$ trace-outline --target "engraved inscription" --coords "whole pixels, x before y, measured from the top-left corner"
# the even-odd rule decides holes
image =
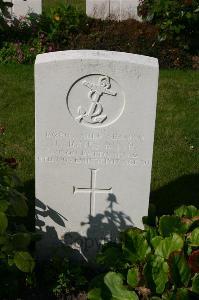
[[[68,109],[74,120],[80,124],[88,127],[92,127],[96,128],[103,127],[110,125],[119,119],[123,112],[125,103],[124,94],[121,88],[118,83],[107,75],[94,74],[92,75],[88,75],[80,79],[74,83],[68,93],[67,98],[67,103]]]
[[[86,193],[90,194],[90,215],[93,216],[95,215],[95,195],[98,194],[112,194],[112,188],[103,189],[97,188],[96,187],[96,177],[98,170],[99,169],[90,169],[91,171],[91,176],[90,187],[88,188],[78,188],[74,186],[73,189],[73,194],[82,193]]]
[[[38,160],[43,163],[50,163],[48,164],[56,163],[72,165],[84,165],[95,164],[97,167],[109,165],[113,166],[136,167],[150,167],[152,162],[144,153],[143,150],[146,146],[147,140],[142,134],[134,133],[130,130],[125,133],[122,133],[118,131],[112,131],[110,127],[99,131],[94,130],[88,133],[83,133],[78,137],[71,132],[67,132],[54,130],[50,130],[46,132],[44,137],[45,149],[46,149],[42,156],[38,156]]]

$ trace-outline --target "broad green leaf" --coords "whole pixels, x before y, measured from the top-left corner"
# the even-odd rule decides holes
[[[132,291],[128,291],[126,287],[123,284],[123,278],[121,274],[120,273],[110,272],[106,274],[104,278],[104,281],[106,285],[109,289],[111,291],[112,297],[113,300],[139,300],[139,299],[136,293]]]
[[[157,237],[152,238],[151,243],[154,249],[156,249],[160,243],[163,239],[163,237],[159,236],[155,236]]]
[[[195,274],[195,275],[192,281],[192,291],[197,294],[199,294],[199,273]]]
[[[172,279],[176,286],[181,286],[183,285],[187,287],[189,283],[191,276],[191,271],[185,258],[182,253],[183,252],[172,252],[169,258],[170,274],[172,278]]]
[[[187,251],[187,255],[191,255],[191,254],[193,250],[191,246],[189,245],[188,244]]]
[[[123,244],[123,250],[126,257],[132,263],[139,262],[143,262],[151,251],[151,249],[146,239],[145,234],[143,231],[136,228],[132,228],[130,229],[125,231],[123,234],[122,240]]]
[[[9,202],[5,200],[0,200],[0,212],[4,212],[8,209],[9,205]]]
[[[88,300],[103,300],[103,298],[101,296],[101,289],[99,288],[96,288],[92,289],[92,290],[88,292],[87,296]]]
[[[155,250],[155,254],[162,257],[167,259],[171,253],[175,251],[179,251],[183,248],[184,242],[182,238],[182,237],[175,233],[169,237],[165,238],[161,241],[160,242]]]
[[[198,227],[194,229],[190,234],[188,238],[188,240],[190,244],[190,245],[196,247],[194,246],[199,246],[199,227]]]
[[[31,235],[27,233],[18,233],[11,236],[11,241],[13,245],[14,249],[19,250],[26,250],[29,245],[31,241]]]
[[[138,285],[139,281],[139,270],[137,268],[133,268],[128,270],[127,278],[127,282],[130,286],[134,288]]]
[[[183,223],[182,222],[180,217],[178,216],[172,216],[166,215],[161,217],[160,216],[159,225],[159,230],[160,234],[164,237],[170,236],[173,233],[183,234],[187,232],[192,223],[191,221],[189,224]]]
[[[174,299],[177,300],[190,300],[189,293],[189,291],[185,288],[179,288],[177,291],[176,295]]]
[[[21,252],[16,252],[14,256],[14,261],[18,269],[22,271],[27,273],[32,272],[35,266],[35,263],[32,257],[29,253],[24,251],[19,251]]]
[[[8,220],[6,214],[4,212],[0,212],[0,234],[2,234],[6,231],[8,224]]]
[[[156,227],[152,227],[152,226],[145,225],[145,227],[146,237],[149,244],[151,244],[153,237],[154,239],[157,235],[158,234],[157,229]]]
[[[196,207],[191,205],[189,206],[184,205],[178,208],[174,211],[175,215],[179,216],[180,217],[184,217],[182,216],[193,218],[191,217],[199,216],[199,211]]]
[[[189,297],[189,293],[188,289],[184,288],[180,288],[175,291],[168,291],[163,294],[161,299],[164,300],[190,300],[193,299]]]
[[[157,293],[161,293],[164,291],[165,287],[165,286],[168,281],[169,268],[167,262],[165,262],[162,258],[157,256],[153,262],[153,266],[152,269],[154,281],[156,285],[156,291]]]
[[[161,294],[165,290],[165,286],[168,281],[169,269],[169,267],[166,261],[162,257],[158,256],[151,256],[150,259],[145,266],[144,270],[144,274],[151,289],[155,291],[156,293]]]

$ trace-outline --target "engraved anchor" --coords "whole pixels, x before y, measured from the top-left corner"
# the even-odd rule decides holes
[[[92,124],[103,123],[107,118],[107,117],[103,112],[103,108],[101,104],[99,102],[102,95],[105,94],[113,96],[117,96],[117,93],[109,89],[111,88],[110,79],[108,76],[101,76],[99,79],[97,84],[92,83],[85,80],[81,83],[85,86],[90,89],[89,94],[88,92],[88,97],[91,101],[91,104],[87,112],[80,105],[78,108],[78,117],[75,118],[80,122],[83,120],[88,123]]]

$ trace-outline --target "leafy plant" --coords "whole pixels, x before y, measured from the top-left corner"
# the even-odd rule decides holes
[[[33,63],[37,54],[59,50],[67,47],[72,35],[76,34],[81,31],[84,31],[84,28],[87,28],[87,16],[70,5],[63,5],[51,10],[47,15],[44,11],[41,15],[39,15],[32,13],[19,18],[20,19],[13,18],[9,20],[9,27],[6,20],[3,21],[8,25],[4,30],[2,28],[2,46],[0,50],[0,63],[6,63],[10,62],[19,63]]]
[[[197,53],[198,49],[198,39],[197,37],[199,33],[198,29],[199,27],[199,2],[196,0],[140,0],[139,8],[138,9],[140,16],[145,20],[154,24],[158,26],[160,30],[159,35],[159,41],[163,41],[165,40],[168,42],[172,41],[177,45],[181,47],[194,53]]]
[[[85,289],[87,285],[87,281],[86,272],[85,266],[80,263],[73,260],[69,259],[69,253],[70,253],[69,249],[63,246],[64,247],[60,249],[59,247],[54,249],[54,254],[47,262],[43,262],[42,266],[38,269],[36,271],[37,286],[42,286],[42,290],[43,289],[49,290],[52,294],[60,299],[59,297],[63,297],[67,295],[70,295],[75,292],[79,292]],[[61,249],[61,255],[59,254]]]
[[[110,243],[104,246],[102,250],[97,257],[97,262],[106,272],[99,277],[96,285],[96,280],[91,283],[88,295],[88,299],[93,300],[115,300],[126,299],[135,300],[140,299],[163,300],[192,299],[193,296],[198,297],[199,293],[199,210],[193,206],[182,206],[174,211],[174,215],[165,215],[158,218],[153,215],[153,221],[150,214],[148,218],[143,218],[145,222],[143,231],[137,228],[131,228],[121,233],[119,244]],[[109,259],[116,249],[118,254],[117,263]]]
[[[28,213],[27,198],[20,192],[18,188],[21,184],[19,178],[17,177],[14,169],[17,164],[15,158],[5,158],[5,151],[3,142],[2,141],[0,151],[0,271],[1,283],[0,296],[4,296],[4,293],[9,293],[9,289],[7,289],[7,284],[12,282],[17,284],[18,279],[26,281],[26,276],[22,275],[22,273],[32,273],[35,266],[35,262],[30,252],[31,243],[34,239],[35,235],[27,230],[23,221]],[[1,130],[0,139],[3,136],[4,130]],[[12,290],[12,295],[15,293]]]
[[[52,290],[54,295],[58,297],[70,294],[74,292],[81,291],[81,289],[85,288],[87,281],[86,276],[85,276],[83,267],[71,261],[70,262],[68,258],[64,258],[64,260],[62,259],[61,263],[59,266],[56,278],[55,277],[55,282],[53,282],[53,288]]]
[[[86,15],[83,13],[74,8],[73,6],[69,5],[63,5],[51,10],[49,15],[50,21],[49,23],[50,27],[48,28],[47,35],[48,40],[53,41],[55,44],[60,42],[65,44],[66,45],[68,44],[69,34],[72,33],[78,33],[81,29],[81,31],[86,27],[87,19]]]

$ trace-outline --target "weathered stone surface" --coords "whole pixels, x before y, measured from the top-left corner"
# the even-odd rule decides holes
[[[104,20],[109,18],[110,14],[110,5],[109,1],[105,0],[101,0],[99,4],[99,1],[97,0],[86,0],[86,12],[88,16],[95,18]]]
[[[139,0],[86,0],[86,11],[88,16],[99,19],[113,19],[118,20],[118,21],[127,19],[132,18],[139,20],[140,20],[140,16],[139,18],[137,12],[138,3],[139,5]]]
[[[45,233],[43,243],[40,244],[40,252],[46,253],[51,244],[63,242],[73,247],[78,254],[86,258],[92,257],[99,245],[105,241],[117,239],[118,231],[129,226],[135,226],[142,227],[142,216],[147,215],[149,198],[153,144],[155,123],[156,105],[158,82],[158,63],[156,59],[132,54],[103,51],[68,51],[38,55],[35,66],[36,102],[36,198],[37,228]]]
[[[40,14],[42,13],[42,0],[5,0],[8,2],[12,2],[13,4],[12,8],[8,10],[17,18],[23,17],[29,13],[33,13]]]

